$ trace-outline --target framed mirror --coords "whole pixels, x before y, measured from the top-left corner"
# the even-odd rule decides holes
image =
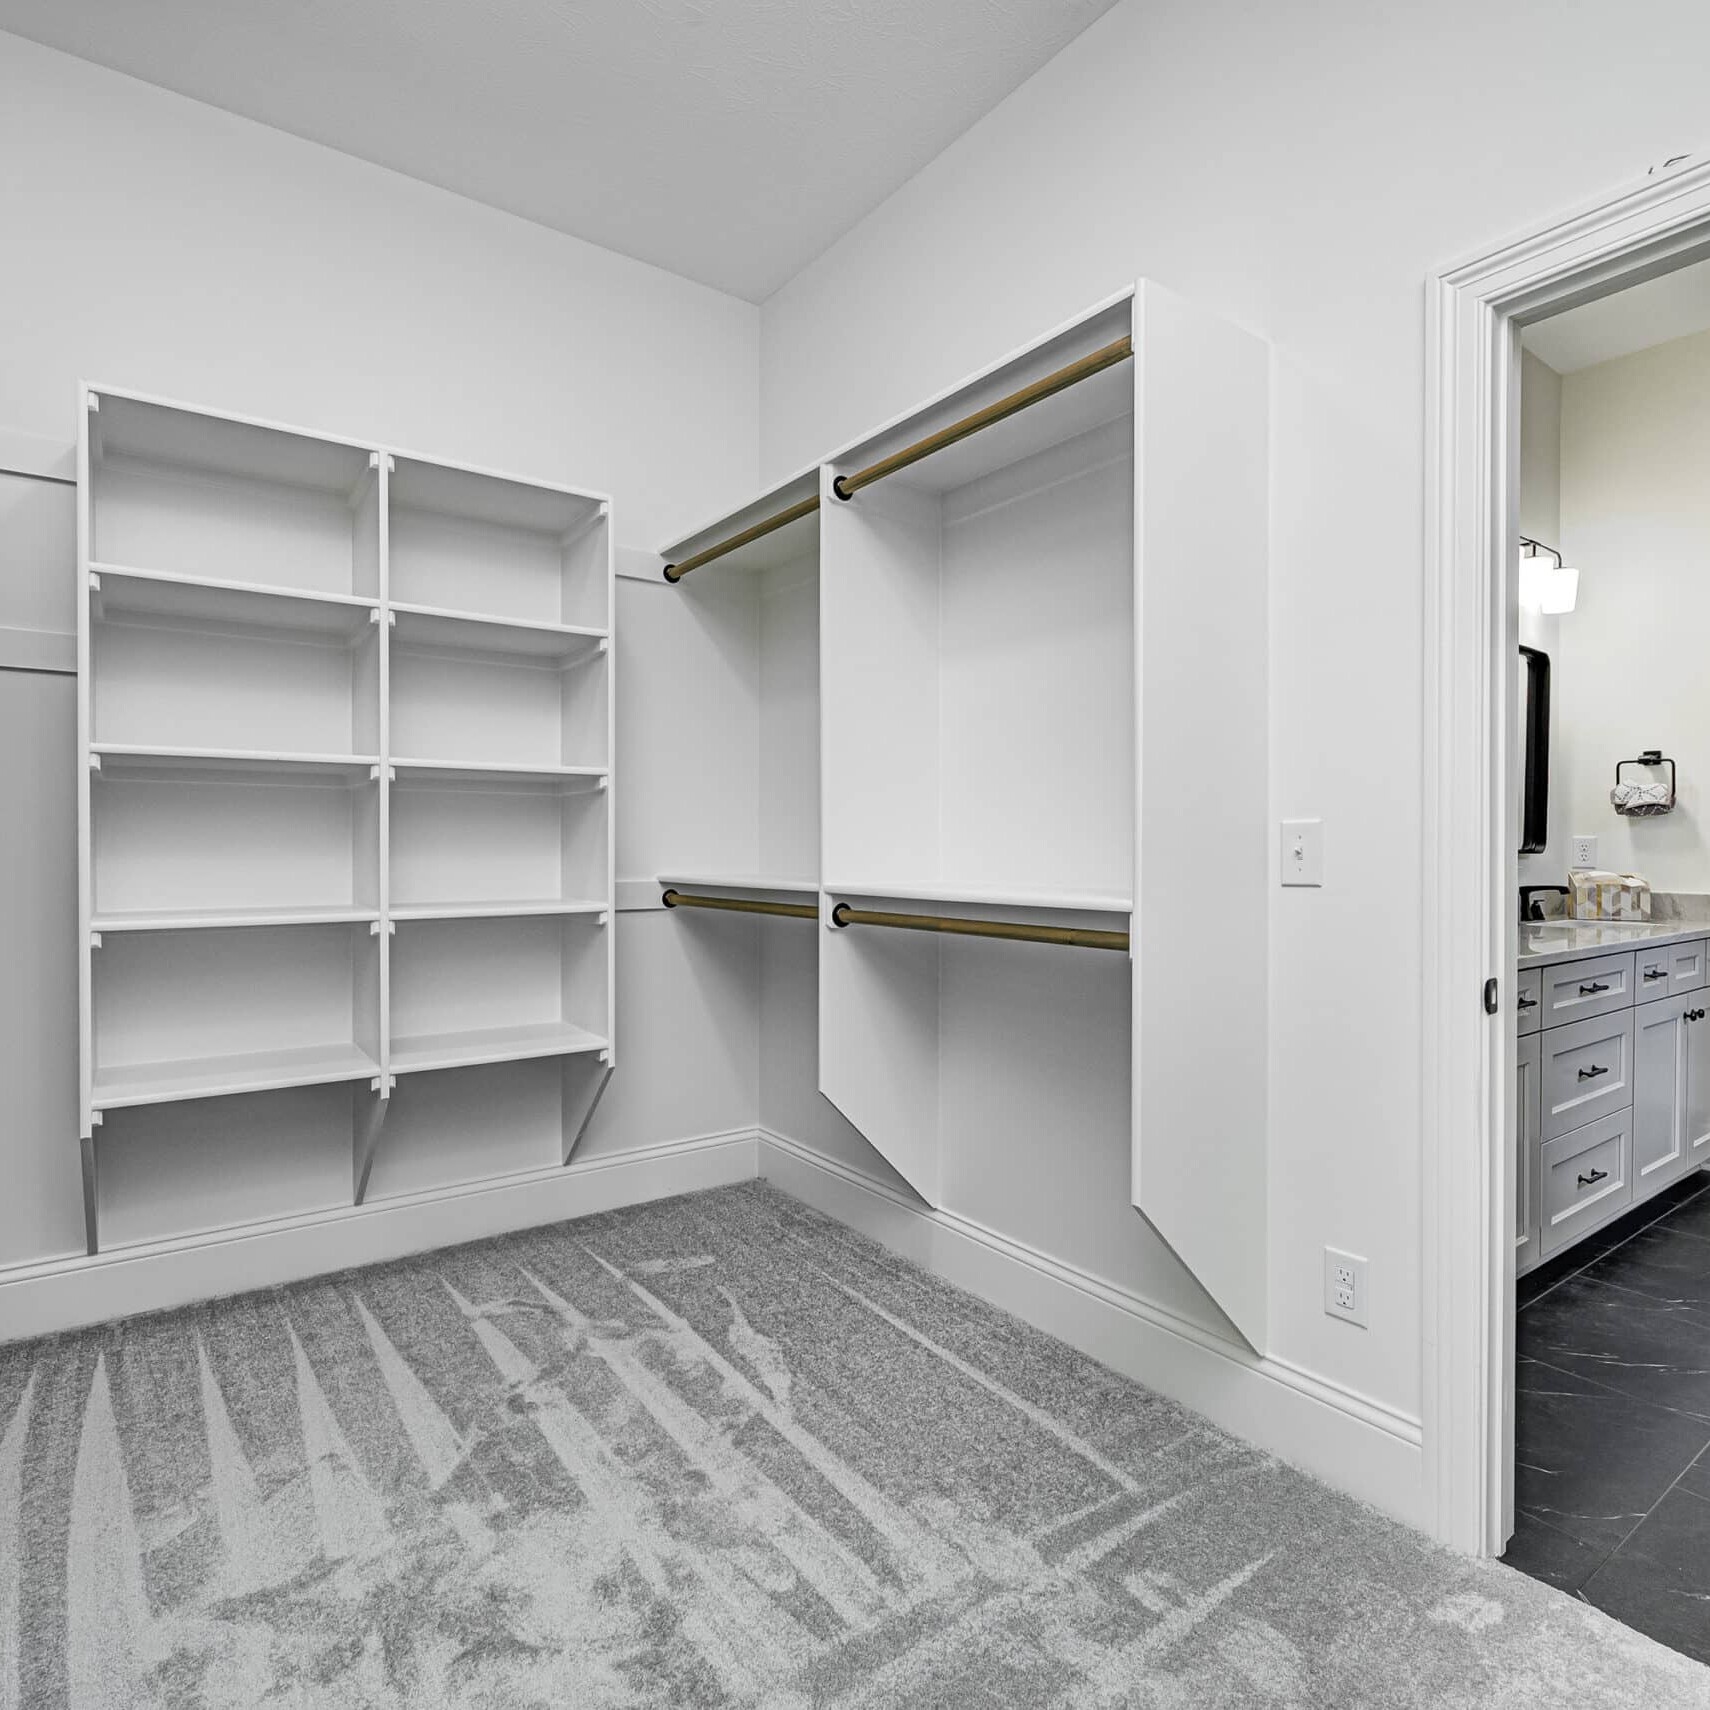
[[[1522,645],[1518,650],[1520,657],[1519,715],[1522,740],[1522,753],[1519,854],[1542,853],[1548,838],[1550,696],[1550,658],[1543,651]]]

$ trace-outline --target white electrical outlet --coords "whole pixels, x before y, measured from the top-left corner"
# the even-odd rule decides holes
[[[1598,838],[1594,835],[1575,835],[1572,839],[1571,864],[1574,869],[1592,869],[1598,866]]]
[[[1368,1260],[1327,1246],[1324,1257],[1324,1309],[1327,1314],[1365,1327],[1368,1322]]]

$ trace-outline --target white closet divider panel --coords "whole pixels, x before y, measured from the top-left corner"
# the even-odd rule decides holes
[[[1262,1004],[1245,1007],[1239,1026],[1230,1026],[1227,972],[1238,966],[1248,987],[1264,992],[1272,872],[1269,782],[1269,354],[1264,343],[1169,293],[1145,283],[1136,310],[1141,435],[1136,519],[1140,706],[1135,792],[1138,873],[1133,980],[1134,1201],[1256,1351],[1267,1341],[1268,1193],[1267,1134],[1268,1031]]]
[[[135,1113],[171,1103],[196,1135],[284,1110],[282,1133],[319,1124],[303,1155],[343,1157],[344,1196],[361,1202],[381,1146],[395,1076],[483,1063],[499,1088],[522,1065],[550,1055],[555,1115],[548,1157],[565,1162],[611,1070],[612,539],[604,497],[105,389],[85,388],[79,463],[80,1032],[86,1215],[92,1252],[103,1200],[120,1233],[160,1221],[112,1196],[141,1192],[131,1160],[98,1182],[96,1133],[154,1135],[138,1150],[181,1170],[192,1153]],[[490,1133],[527,1105],[487,1094],[462,1180],[494,1173]],[[305,1200],[282,1186],[280,1206],[237,1192],[243,1222],[296,1213]],[[395,1017],[393,956],[402,961]]]

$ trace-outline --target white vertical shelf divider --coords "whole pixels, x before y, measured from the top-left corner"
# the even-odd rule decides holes
[[[389,590],[389,484],[394,461],[390,454],[376,449],[371,455],[373,479],[367,490],[374,506],[375,576],[376,587],[378,759],[373,771],[377,824],[375,884],[379,918],[371,924],[377,949],[376,1035],[372,1051],[379,1067],[365,1097],[360,1089],[353,1093],[352,1200],[359,1207],[365,1200],[375,1154],[390,1108],[395,1079],[390,1072],[391,1042],[391,952],[394,929],[390,909],[390,817],[393,770],[390,764],[390,668],[394,623]]]
[[[615,966],[612,939],[613,547],[607,498],[105,387],[84,386],[79,431],[78,646],[79,1097],[88,1249],[97,1251],[106,1209],[124,1241],[158,1241],[362,1204],[383,1175],[382,1194],[452,1186],[567,1162],[610,1074]],[[241,1137],[249,1177],[208,1170],[221,1135]],[[403,1076],[433,1088],[398,1106]],[[104,1147],[124,1168],[98,1172]]]

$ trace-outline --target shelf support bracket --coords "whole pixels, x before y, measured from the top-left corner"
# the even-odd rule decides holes
[[[93,1130],[100,1125],[101,1117],[99,1112],[92,1114],[90,1134],[82,1136],[80,1145],[81,1157],[83,1200],[87,1254],[92,1257],[99,1253],[97,1179],[97,1155]]]
[[[571,1162],[577,1146],[585,1133],[613,1074],[610,1049],[603,1049],[592,1058],[585,1055],[566,1059],[562,1074],[563,1141],[562,1162],[567,1167]]]
[[[365,1200],[377,1145],[389,1111],[391,1093],[397,1083],[394,1076],[375,1077],[369,1084],[370,1102],[366,1108],[362,1108],[360,1091],[356,1096],[357,1109],[354,1113],[353,1204],[359,1208]]]

